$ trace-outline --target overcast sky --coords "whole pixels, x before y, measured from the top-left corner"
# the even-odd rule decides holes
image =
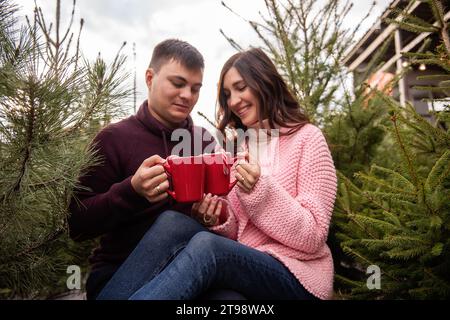
[[[187,41],[196,47],[205,57],[205,72],[199,100],[192,115],[195,123],[209,128],[207,122],[196,113],[200,110],[212,120],[214,116],[216,97],[216,85],[222,65],[235,51],[220,33],[221,29],[243,47],[260,45],[258,37],[246,22],[221,5],[221,0],[77,0],[76,13],[76,22],[82,17],[85,21],[81,39],[81,47],[85,56],[92,61],[100,51],[106,61],[111,61],[124,40],[128,43],[123,52],[129,57],[127,67],[132,73],[135,67],[137,72],[138,105],[145,99],[147,93],[144,78],[144,74],[150,59],[153,47],[162,40],[169,38],[177,38]],[[264,0],[225,0],[226,4],[245,19],[260,21],[259,12],[266,13]],[[356,0],[354,7],[345,22],[356,23],[364,16],[373,0]],[[392,0],[378,0],[377,6],[364,26],[362,33],[366,31]],[[42,8],[46,17],[54,18],[55,0],[35,0]],[[21,7],[19,15],[31,15],[34,5],[33,0],[12,0]],[[62,0],[63,10],[62,22],[68,23],[73,0]],[[133,60],[132,43],[136,43],[136,64]]]

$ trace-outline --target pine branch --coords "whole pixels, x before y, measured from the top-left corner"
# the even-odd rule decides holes
[[[417,187],[419,183],[418,181],[417,174],[414,167],[410,156],[406,149],[405,144],[404,146],[403,140],[399,132],[399,130],[397,120],[397,115],[393,114],[395,115],[392,115],[391,120],[393,122],[395,131],[396,139],[399,145],[402,152],[402,154],[407,162],[407,165],[409,170],[409,174],[411,175],[415,189],[415,192],[418,193],[419,191]]]
[[[23,149],[24,154],[23,154],[18,176],[16,181],[10,192],[6,197],[10,197],[13,192],[19,192],[21,182],[26,170],[27,165],[30,159],[31,154],[33,135],[34,137],[36,110],[36,102],[35,98],[34,85],[33,83],[29,83],[29,88],[28,86],[30,100],[29,103],[29,107],[30,113],[27,119],[28,121],[26,128],[26,138],[25,145]]]
[[[201,116],[212,126],[217,129],[217,126],[203,113],[199,111],[197,113]]]
[[[345,253],[357,258],[357,259],[361,261],[367,265],[379,265],[374,261],[372,261],[370,260],[351,248],[347,246],[343,246],[343,250]],[[395,277],[391,274],[385,270],[384,271],[383,269],[382,274],[385,275],[395,281],[399,281],[399,279]]]
[[[401,260],[407,261],[420,256],[426,253],[427,253],[428,248],[426,247],[414,247],[414,248],[403,250],[405,249],[399,248],[394,248],[386,252],[384,255],[392,259]]]
[[[390,184],[387,180],[378,178],[374,176],[368,175],[362,173],[358,173],[354,176],[368,182],[371,182],[392,192],[393,193],[399,194],[399,193],[404,195],[405,197],[409,197],[409,198],[417,196],[415,191],[405,191],[404,189],[395,187]],[[412,185],[413,189],[415,185],[410,184],[407,185]],[[401,176],[400,174],[397,175]]]
[[[386,234],[387,233],[392,234],[390,233],[401,232],[402,228],[391,223],[375,218],[360,214],[354,214],[353,216],[355,220],[359,221],[360,222],[365,225],[372,227]],[[372,237],[376,239],[380,237]]]
[[[65,225],[46,236],[42,241],[38,243],[33,246],[31,246],[13,256],[14,257],[8,257],[7,261],[11,262],[19,259],[23,256],[35,251],[45,246],[49,245],[53,242],[59,239],[60,236],[65,232],[66,228]]]
[[[354,288],[357,287],[362,287],[366,286],[366,283],[364,282],[351,280],[338,274],[335,274],[335,280],[338,282],[340,282]]]
[[[450,173],[450,150],[447,150],[436,162],[429,173],[425,183],[425,187],[426,193],[430,193],[439,186],[443,185],[444,181],[449,177]]]
[[[431,0],[430,5],[434,14],[435,18],[438,22],[439,26],[438,28],[440,33],[440,36],[445,46],[447,58],[450,59],[450,39],[448,27],[445,20],[444,19],[444,7],[441,1],[437,0]]]
[[[230,44],[232,47],[238,51],[243,51],[243,48],[238,44],[231,38],[226,35],[222,29],[219,29],[220,32],[224,37]]]

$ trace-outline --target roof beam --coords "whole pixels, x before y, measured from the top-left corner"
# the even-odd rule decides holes
[[[422,33],[413,40],[407,45],[403,48],[401,52],[395,55],[378,70],[381,71],[385,71],[391,67],[396,61],[402,57],[402,53],[404,52],[408,52],[412,49],[418,44],[431,34],[431,32],[425,32],[427,33]],[[446,21],[450,19],[450,10],[444,17],[444,21]],[[437,26],[438,26],[439,22],[436,22],[432,25]]]
[[[398,28],[398,26],[394,24],[390,24],[361,54],[352,62],[348,68],[350,72],[354,71],[361,63],[379,47],[382,42],[388,38],[390,34]],[[407,10],[407,14],[411,14],[421,3],[420,1],[416,1],[410,5],[410,6]],[[394,19],[397,21],[400,21],[402,17],[400,15]]]
[[[389,15],[390,11],[391,8],[395,8],[399,3],[399,2],[403,0],[394,0],[389,6],[366,33],[365,34],[357,43],[354,47],[349,50],[342,61],[345,65],[361,47],[367,40],[370,36],[373,33],[377,30],[380,30],[381,22],[384,19]]]

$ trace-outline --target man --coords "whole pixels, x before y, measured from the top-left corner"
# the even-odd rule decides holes
[[[178,142],[171,140],[171,134],[176,129],[186,129],[194,135],[205,134],[205,129],[196,130],[189,115],[198,100],[202,83],[204,64],[202,55],[191,45],[183,41],[170,39],[162,42],[155,47],[149,67],[146,72],[145,77],[148,89],[148,98],[140,107],[136,115],[106,127],[95,137],[94,143],[102,162],[80,178],[80,184],[86,188],[77,191],[70,207],[71,213],[69,221],[70,236],[79,241],[101,236],[100,245],[93,253],[89,260],[92,267],[86,286],[88,299],[95,299],[108,283],[107,296],[104,291],[102,296],[125,299],[139,286],[138,282],[146,278],[145,261],[151,261],[151,246],[147,254],[126,263],[130,256],[159,214],[169,209],[190,215],[192,204],[177,203],[167,195],[169,181],[161,164]],[[164,237],[175,237],[177,230],[172,230],[169,225],[166,235],[161,235],[161,241],[150,245],[159,250],[166,250]],[[108,284],[113,276],[118,279]],[[212,141],[204,141],[203,147]]]

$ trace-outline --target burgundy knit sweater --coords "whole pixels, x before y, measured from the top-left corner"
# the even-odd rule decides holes
[[[170,198],[158,203],[152,204],[136,193],[131,184],[131,178],[144,160],[149,157],[156,154],[164,158],[171,154],[172,148],[180,141],[171,141],[172,129],[167,128],[157,121],[149,112],[146,100],[140,107],[136,114],[124,120],[106,127],[94,138],[93,144],[102,160],[101,164],[93,167],[79,179],[82,187],[76,191],[70,206],[71,215],[69,219],[69,227],[70,235],[76,242],[101,236],[100,245],[93,253],[89,260],[93,270],[103,267],[118,266],[126,259],[158,215],[165,210],[172,209],[186,213],[190,213],[191,205],[177,203]],[[193,126],[190,116],[181,124],[180,128],[188,129],[195,135],[208,135],[205,129]],[[203,148],[212,141],[212,136],[210,142],[205,141],[197,154],[203,152]]]

